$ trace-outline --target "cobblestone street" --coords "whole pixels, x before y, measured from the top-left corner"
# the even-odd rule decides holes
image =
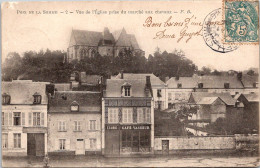
[[[172,156],[164,157],[138,158],[114,158],[94,157],[80,156],[72,157],[68,157],[62,156],[64,157],[54,157],[50,158],[50,167],[110,167],[163,167],[161,166],[168,167],[255,167],[259,166],[259,157],[180,157]],[[41,158],[31,159],[31,161],[27,158],[7,158],[3,160],[3,167],[42,167],[43,163]]]

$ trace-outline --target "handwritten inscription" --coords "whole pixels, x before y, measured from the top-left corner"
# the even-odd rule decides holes
[[[147,17],[143,23],[143,27],[148,28],[164,28],[161,30],[156,32],[154,37],[152,38],[155,39],[172,39],[176,38],[178,43],[179,42],[183,40],[187,43],[191,39],[194,37],[198,36],[202,36],[201,32],[203,23],[199,21],[195,20],[197,19],[193,14],[193,16],[185,18],[184,20],[180,21],[175,21],[173,17],[169,16],[165,21],[161,22],[155,21],[152,16]],[[171,32],[171,29],[175,29],[173,28],[178,29],[177,34],[176,31]],[[219,23],[208,23],[211,24],[221,24]]]

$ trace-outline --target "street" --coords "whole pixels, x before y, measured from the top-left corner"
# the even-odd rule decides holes
[[[96,157],[86,156],[61,156],[59,157],[51,157],[49,163],[50,167],[163,167],[161,166],[168,167],[255,167],[259,166],[259,158],[257,157],[214,157],[210,156],[196,157],[190,157],[170,156],[162,157],[162,156],[147,158],[105,158],[101,156]],[[3,162],[3,167],[43,167],[43,159],[41,158],[27,159],[29,158],[4,158],[2,164]]]

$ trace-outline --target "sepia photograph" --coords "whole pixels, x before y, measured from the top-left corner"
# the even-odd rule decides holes
[[[260,167],[259,157],[259,0],[173,0],[171,1],[47,1],[1,2],[1,90],[2,98],[1,151],[2,167],[41,167],[46,168],[59,167]]]

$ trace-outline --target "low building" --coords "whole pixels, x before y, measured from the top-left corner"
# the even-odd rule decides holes
[[[244,119],[245,125],[249,130],[253,130],[258,131],[259,129],[259,94],[257,93],[250,93],[248,94],[242,94],[237,98],[238,102],[239,102],[243,103],[244,107],[244,113],[243,117]]]
[[[57,91],[49,98],[48,121],[48,150],[49,154],[67,155],[81,155],[97,153],[101,153],[101,95],[99,92],[77,91]]]
[[[149,76],[151,81],[152,91],[153,91],[152,95],[154,99],[155,104],[154,108],[156,109],[163,110],[168,108],[168,100],[167,89],[167,85],[158,77],[153,74],[145,74],[125,73],[121,72],[114,78],[119,79],[124,79],[129,80],[127,79],[134,80],[145,79],[147,75],[148,76]]]
[[[34,156],[42,156],[47,153],[47,108],[48,100],[46,92],[46,88],[47,82],[34,82],[30,80],[14,80],[11,82],[2,82],[2,154],[6,155],[27,156],[25,155]]]
[[[147,154],[152,154],[154,145],[154,104],[152,96],[152,91],[151,87],[150,76],[148,76],[141,79],[108,79],[106,83],[106,90],[102,102],[102,153],[107,156],[120,156],[124,155]]]
[[[189,102],[188,102],[190,106],[197,106],[198,108],[197,113],[192,115],[189,119],[187,127],[188,127],[190,132],[195,132],[190,129],[192,129],[199,131],[204,132],[206,136],[207,132],[204,130],[206,129],[200,129],[210,124],[215,122],[220,118],[230,120],[230,126],[234,125],[239,122],[241,122],[243,115],[244,110],[243,105],[239,104],[237,104],[235,99],[228,93],[217,93],[199,92],[195,92],[190,95]]]

